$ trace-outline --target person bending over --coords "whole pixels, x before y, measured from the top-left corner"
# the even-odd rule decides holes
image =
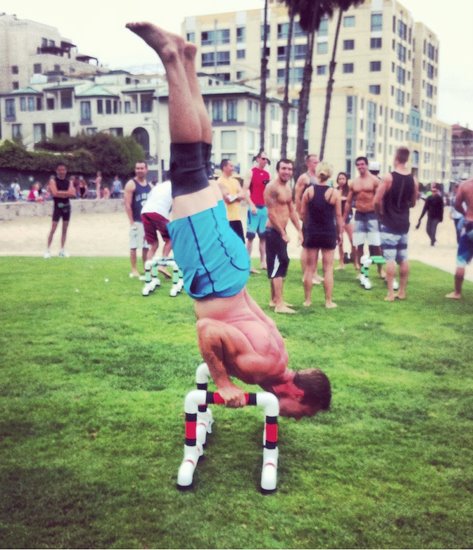
[[[250,384],[259,384],[264,390],[273,392],[279,399],[281,415],[299,418],[329,408],[331,398],[330,381],[320,369],[311,369],[295,372],[287,368],[288,357],[283,340],[274,323],[250,297],[245,287],[249,274],[249,258],[243,243],[229,226],[221,193],[216,183],[209,184],[207,172],[211,151],[211,126],[200,91],[195,68],[196,46],[149,23],[130,23],[126,26],[143,39],[160,57],[165,67],[169,88],[169,117],[171,144],[170,169],[173,199],[173,220],[169,225],[175,259],[184,272],[184,285],[188,294],[194,298],[199,346],[203,359],[207,362],[212,377],[227,406],[240,407],[245,405],[244,391],[231,381],[232,376]]]

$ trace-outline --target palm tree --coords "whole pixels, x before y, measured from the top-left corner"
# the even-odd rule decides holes
[[[264,9],[263,45],[263,51],[261,57],[261,77],[260,100],[260,151],[265,150],[266,111],[267,99],[266,97],[267,79],[267,67],[268,63],[267,52],[267,48],[268,30],[267,26],[268,16],[268,0],[265,0]]]
[[[285,66],[284,99],[283,97],[282,112],[281,148],[280,155],[281,158],[287,158],[288,127],[289,112],[291,104],[289,100],[290,68],[292,53],[293,32],[294,28],[295,13],[289,8],[289,18],[290,16],[288,31],[286,51]]]
[[[338,0],[339,7],[337,23],[331,59],[329,66],[329,76],[326,91],[326,98],[322,133],[321,140],[321,144],[319,156],[320,160],[323,160],[330,113],[332,93],[333,93],[334,75],[336,67],[336,55],[339,35],[343,13],[347,11],[350,7],[359,5],[364,0]]]
[[[305,153],[305,131],[309,108],[309,102],[313,68],[312,62],[315,40],[315,35],[320,25],[322,18],[326,16],[332,16],[334,9],[337,4],[337,0],[284,0],[287,7],[299,16],[299,22],[302,29],[307,32],[307,44],[303,74],[302,86],[299,95],[297,140],[295,166],[295,176],[298,177],[299,172],[303,170],[303,166]]]

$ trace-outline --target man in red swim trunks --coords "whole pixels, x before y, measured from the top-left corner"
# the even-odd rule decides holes
[[[131,23],[126,26],[143,39],[160,57],[165,67],[169,88],[169,114],[171,145],[170,167],[173,199],[173,220],[168,227],[173,244],[174,256],[184,273],[184,285],[188,294],[194,298],[199,346],[214,381],[227,406],[238,407],[245,405],[244,391],[231,381],[232,375],[249,384],[257,384],[278,396],[281,415],[298,418],[313,415],[329,408],[331,398],[330,381],[320,369],[311,369],[295,372],[287,368],[288,357],[283,340],[275,325],[251,298],[245,288],[249,275],[249,259],[244,244],[229,226],[221,193],[216,184],[208,184],[207,171],[211,150],[211,126],[200,91],[195,69],[196,46],[149,23]]]

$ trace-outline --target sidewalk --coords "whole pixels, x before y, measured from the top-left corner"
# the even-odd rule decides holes
[[[82,213],[74,207],[68,233],[66,248],[72,256],[116,256],[128,257],[128,221],[124,212],[102,213]],[[424,217],[420,230],[414,230],[424,202],[419,201],[418,205],[411,212],[411,230],[409,236],[409,257],[453,274],[456,266],[456,243],[453,223],[449,218],[447,208],[445,212],[445,221],[439,225],[437,235],[438,242],[435,247],[431,247],[425,229],[426,218]],[[26,217],[0,222],[0,256],[32,256],[41,257],[45,250],[47,237],[52,219],[48,217]],[[289,233],[290,237],[289,252],[291,258],[299,258],[301,249],[297,242],[296,232],[290,223]],[[58,254],[61,229],[60,225],[53,240],[52,252],[53,256]],[[468,266],[465,279],[473,281],[473,267]],[[257,255],[257,246],[254,246],[254,255]]]

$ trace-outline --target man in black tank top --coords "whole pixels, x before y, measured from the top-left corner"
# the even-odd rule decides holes
[[[68,255],[64,248],[67,236],[67,233],[71,212],[70,198],[74,198],[76,195],[73,183],[67,179],[67,168],[65,164],[61,162],[56,165],[56,176],[52,176],[48,183],[49,190],[53,198],[54,204],[51,229],[48,236],[46,253],[45,251],[44,256],[45,260],[51,257],[50,247],[60,219],[62,218],[62,224],[61,247],[59,254],[60,257],[67,257]]]
[[[375,208],[380,220],[381,238],[383,255],[386,261],[386,276],[388,291],[385,300],[392,301],[396,298],[402,300],[406,299],[406,290],[408,279],[409,268],[407,252],[407,234],[409,230],[409,209],[415,205],[418,194],[418,183],[406,166],[410,153],[408,148],[400,147],[396,152],[394,163],[395,170],[384,177],[376,193],[374,201]],[[393,284],[396,266],[396,262],[399,266],[399,275],[400,281],[398,295],[394,294]]]

